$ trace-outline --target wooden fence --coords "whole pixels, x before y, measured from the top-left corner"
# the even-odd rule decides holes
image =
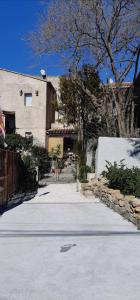
[[[0,207],[2,207],[7,203],[9,198],[15,193],[18,188],[19,184],[20,173],[19,162],[19,158],[18,154],[12,151],[0,149]]]

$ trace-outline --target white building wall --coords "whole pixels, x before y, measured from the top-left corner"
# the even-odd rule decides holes
[[[104,137],[100,137],[98,140],[98,145],[96,153],[96,175],[98,178],[101,174],[106,168],[106,161],[113,163],[116,161],[118,164],[124,158],[124,162],[128,168],[132,168],[133,166],[138,167],[140,168],[140,139],[138,138],[118,138]]]
[[[47,84],[45,81],[36,79],[29,76],[24,75],[4,70],[0,69],[0,106],[3,111],[11,111],[15,112],[16,128],[16,132],[25,137],[25,132],[32,132],[34,139],[35,143],[45,146],[46,142],[46,102],[47,94],[46,92]],[[32,93],[32,106],[27,108],[24,104],[24,93]],[[21,97],[20,95],[20,90],[24,91]],[[36,96],[36,91],[38,91],[38,96]]]
[[[86,153],[86,157],[87,159],[86,164],[90,167],[92,167],[93,155],[93,148],[92,150],[93,146],[93,140],[89,140],[87,143]]]

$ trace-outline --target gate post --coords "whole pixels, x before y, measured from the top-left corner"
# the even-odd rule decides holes
[[[78,159],[77,157],[76,164],[76,192],[79,192],[79,178],[78,180],[79,174],[79,164]]]

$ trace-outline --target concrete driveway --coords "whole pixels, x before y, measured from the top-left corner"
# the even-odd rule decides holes
[[[123,218],[105,206],[96,199],[86,199],[76,192],[75,184],[58,184],[39,189],[35,198],[18,206],[13,209],[8,211],[0,217],[0,300],[110,300],[140,300],[140,234],[132,224],[122,219]]]

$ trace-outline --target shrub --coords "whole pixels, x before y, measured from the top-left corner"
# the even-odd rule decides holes
[[[86,165],[82,165],[79,170],[79,178],[80,182],[86,182],[87,180],[87,173],[90,173],[91,172],[91,168],[90,167]]]
[[[53,160],[58,159],[61,153],[61,145],[59,144],[54,148],[52,148],[50,153],[49,154],[50,156]]]
[[[24,155],[23,154],[22,159],[26,168],[31,171],[35,169],[35,162],[32,157],[31,155],[27,154],[28,155]]]
[[[33,145],[35,146],[32,146],[31,151],[31,155],[34,161],[35,161],[35,165],[38,166],[39,170],[39,174],[41,178],[42,178],[45,173],[49,173],[50,171],[51,166],[51,162],[48,156],[48,153],[46,149],[42,147],[37,146]]]
[[[19,134],[6,134],[5,141],[5,142],[10,150],[19,151],[23,149],[28,149],[31,145],[30,146],[30,142],[27,138],[23,137]]]
[[[18,152],[20,152],[25,168],[26,177],[28,178],[26,182],[31,181],[33,183],[36,171],[35,167],[38,166],[39,172],[39,177],[42,178],[44,174],[49,172],[51,167],[51,162],[48,156],[48,152],[47,152],[46,148],[34,145],[32,145],[32,139],[23,137],[19,134],[7,134],[5,140],[8,149]]]
[[[118,189],[125,195],[133,195],[137,197],[140,197],[140,169],[136,167],[131,168],[133,169],[126,168],[126,167],[122,160],[119,165],[115,161],[113,165],[109,162],[107,162],[107,166],[105,167],[108,169],[101,174],[106,177],[108,181],[108,186],[111,188]]]
[[[30,191],[35,191],[37,188],[37,184],[38,186],[36,179],[36,172],[35,168],[34,163],[31,158],[30,155],[26,155],[22,157],[22,160],[20,160],[20,187],[21,191],[25,192]]]

